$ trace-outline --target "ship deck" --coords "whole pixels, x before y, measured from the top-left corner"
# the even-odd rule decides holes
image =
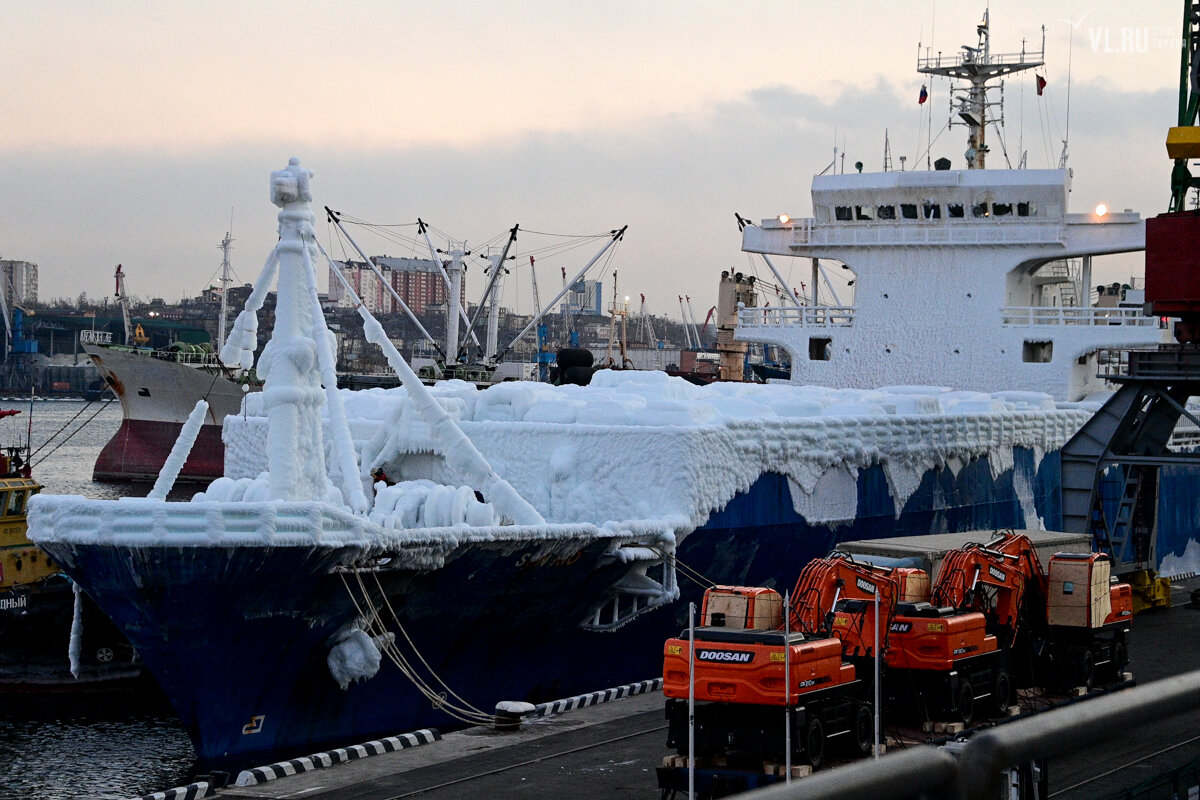
[[[519,732],[503,733],[481,727],[451,734],[429,744],[244,787],[231,786],[215,794],[222,800],[280,798],[386,800],[411,796],[503,800],[537,796],[589,796],[623,798],[658,798],[656,770],[668,754],[661,693],[655,692],[597,705],[526,723]],[[1115,735],[1110,743],[1049,763],[1050,797],[1059,800],[1107,797],[1200,758],[1200,738],[1195,731],[1193,715],[1180,715],[1139,729],[1135,735]],[[1200,576],[1173,584],[1171,609],[1139,615],[1134,621],[1130,667],[1140,684],[1190,671],[1200,660],[1200,610],[1186,608],[1191,590],[1200,588]]]

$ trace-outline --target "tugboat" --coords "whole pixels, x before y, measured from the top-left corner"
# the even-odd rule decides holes
[[[27,538],[26,513],[27,500],[43,488],[31,475],[28,447],[9,446],[0,448],[0,643],[0,693],[39,691],[95,690],[133,683],[143,672],[131,645],[113,624],[60,568],[56,562]],[[0,418],[21,413],[15,410],[0,410]]]

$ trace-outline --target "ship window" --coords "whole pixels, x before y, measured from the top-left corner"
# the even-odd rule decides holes
[[[23,514],[24,510],[26,495],[26,491],[13,491],[8,493],[6,508],[6,514],[10,516]]]
[[[998,217],[1009,216],[1012,214],[1012,203],[995,203],[993,206],[993,214]]]
[[[1037,215],[1037,204],[1032,202],[1017,203],[1017,215],[1023,217]]]
[[[900,208],[902,217],[905,219],[918,219],[916,204],[901,204]]]
[[[857,206],[855,208],[855,219],[862,221],[869,221],[873,219],[872,211],[871,207]]]
[[[896,217],[894,205],[880,205],[877,210],[878,212],[878,219],[883,220],[894,220]]]
[[[973,217],[980,218],[989,216],[988,205],[986,202],[975,204],[972,208]]]
[[[1027,363],[1051,363],[1053,355],[1053,341],[1032,341],[1026,340],[1023,345],[1023,361]]]
[[[848,206],[836,206],[834,210],[835,214],[835,220],[842,221],[848,221],[852,220],[852,209]]]
[[[926,201],[923,206],[923,215],[925,219],[937,219],[941,218],[941,209],[940,205]]]
[[[831,339],[827,337],[811,337],[809,344],[809,359],[815,361],[828,361],[831,357]]]
[[[964,218],[964,209],[962,204],[953,203],[947,205],[947,216],[950,218]]]

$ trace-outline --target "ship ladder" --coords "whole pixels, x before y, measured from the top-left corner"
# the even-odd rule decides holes
[[[444,682],[417,649],[395,613],[375,571],[371,571],[375,581],[375,588],[383,603],[383,609],[376,604],[362,577],[363,569],[339,569],[344,586],[366,627],[365,632],[371,636],[380,650],[436,709],[459,721],[474,725],[493,725],[496,720],[496,715],[482,711],[463,698]],[[425,678],[414,663],[397,645],[395,636],[390,632],[388,623],[384,621],[381,611],[385,609],[390,616],[390,623],[399,633],[429,678]],[[347,570],[354,573],[361,598],[357,597],[346,577]]]
[[[1128,466],[1122,494],[1112,529],[1108,535],[1110,556],[1118,563],[1124,563],[1132,558],[1136,560],[1137,554],[1128,554],[1128,546],[1131,541],[1133,530],[1133,513],[1141,493],[1144,471],[1138,464]]]

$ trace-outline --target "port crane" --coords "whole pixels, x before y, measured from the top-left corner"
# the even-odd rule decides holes
[[[1200,428],[1200,419],[1186,408],[1188,399],[1200,395],[1200,289],[1200,217],[1183,209],[1187,195],[1200,181],[1189,172],[1188,159],[1200,158],[1200,73],[1200,1],[1186,0],[1184,6],[1177,125],[1167,132],[1167,155],[1173,162],[1169,211],[1146,220],[1145,298],[1155,316],[1174,318],[1176,345],[1122,353],[1123,373],[1109,376],[1119,389],[1061,450],[1063,530],[1092,536],[1096,549],[1112,557],[1114,571],[1126,577],[1135,589],[1135,610],[1169,605],[1170,583],[1157,575],[1157,510],[1162,467],[1200,468],[1200,454],[1171,449],[1170,441],[1181,418]]]

